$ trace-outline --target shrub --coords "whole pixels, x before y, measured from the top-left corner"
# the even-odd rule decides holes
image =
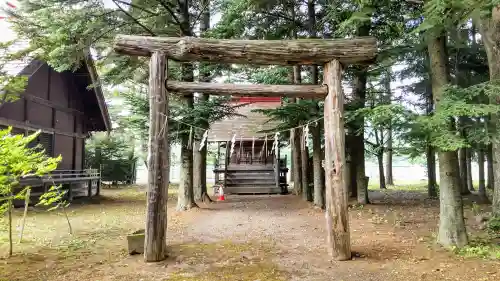
[[[9,255],[12,255],[12,215],[13,201],[17,199],[25,199],[27,188],[19,189],[19,184],[22,179],[29,176],[41,176],[50,172],[56,169],[62,157],[52,158],[47,156],[44,150],[37,146],[32,148],[28,147],[41,132],[38,132],[28,136],[20,135],[11,135],[12,129],[10,126],[8,129],[0,130],[0,215],[8,212],[9,246]]]

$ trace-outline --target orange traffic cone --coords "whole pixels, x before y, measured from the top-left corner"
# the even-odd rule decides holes
[[[225,198],[223,188],[221,185],[219,188],[219,192],[218,192],[219,194],[218,201],[225,201]]]

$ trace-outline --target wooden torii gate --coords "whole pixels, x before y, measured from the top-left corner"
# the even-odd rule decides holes
[[[351,251],[348,212],[348,194],[346,185],[345,162],[344,99],[341,83],[342,79],[342,65],[371,63],[377,55],[376,39],[370,37],[328,40],[320,39],[294,40],[225,40],[183,37],[171,38],[118,35],[114,42],[114,50],[122,54],[151,57],[149,68],[150,121],[148,167],[147,216],[146,220],[144,257],[146,262],[163,260],[166,256],[166,237],[167,221],[166,208],[169,178],[169,144],[166,136],[168,129],[168,92],[184,93],[205,93],[215,95],[250,96],[281,96],[311,98],[325,97],[324,115],[325,145],[326,205],[327,245],[331,258],[337,260],[347,260],[351,258]],[[241,85],[166,81],[167,58],[179,61],[204,61],[216,63],[279,65],[324,65],[324,74],[323,85]]]

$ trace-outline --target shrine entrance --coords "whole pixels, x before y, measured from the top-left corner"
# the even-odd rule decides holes
[[[146,261],[160,261],[166,257],[166,208],[169,178],[169,144],[166,136],[168,129],[168,93],[199,93],[215,95],[280,97],[313,98],[325,98],[324,115],[325,160],[324,165],[325,173],[326,203],[327,247],[331,258],[337,260],[351,260],[351,248],[348,215],[348,193],[346,184],[345,161],[344,99],[341,83],[342,79],[342,67],[352,64],[368,64],[376,57],[377,48],[375,39],[370,37],[347,39],[267,40],[223,40],[186,37],[175,38],[150,37],[118,35],[114,42],[115,52],[137,56],[150,56],[150,73],[149,84],[150,106],[150,126],[148,170],[147,215],[146,221],[144,257]],[[167,59],[179,61],[202,61],[216,63],[254,64],[269,65],[323,65],[323,85],[245,85],[167,81]]]

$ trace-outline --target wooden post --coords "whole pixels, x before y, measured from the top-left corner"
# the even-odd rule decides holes
[[[217,153],[216,164],[215,168],[220,168],[220,152],[221,142],[218,141],[217,144]],[[215,181],[215,183],[218,183],[220,180],[220,173],[216,173],[215,176],[216,176]]]
[[[267,165],[267,155],[268,157],[267,151],[268,147],[267,149],[267,138],[265,139],[264,148],[264,166]]]
[[[164,82],[167,76],[167,59],[164,53],[160,52],[156,52],[151,55],[150,66],[149,88],[150,106],[149,152],[148,159],[148,181],[145,234],[144,249],[144,260],[147,262],[154,262],[163,260],[167,257],[166,247],[167,213],[166,213],[169,178],[169,144],[166,136],[168,129],[168,100]]]
[[[224,175],[224,179],[223,188],[226,188],[227,184],[227,180],[228,168],[230,161],[230,141],[226,141],[226,145],[225,162]]]
[[[89,198],[92,197],[92,181],[93,181],[91,178],[89,181],[88,179],[88,184],[87,193],[88,193],[87,195]]]
[[[99,179],[97,181],[96,191],[96,195],[94,196],[99,196],[100,194],[101,187],[102,181],[102,164],[100,164],[99,167]],[[92,181],[91,184],[92,186]],[[92,190],[92,187],[91,188]]]
[[[252,148],[251,157],[250,164],[253,164],[254,153],[255,143],[255,137],[252,137]]]
[[[242,136],[240,136],[239,154],[238,164],[241,164],[241,158],[242,158],[244,153],[242,152],[244,151],[243,148],[242,140]]]
[[[280,188],[280,172],[279,155],[279,140],[277,144],[276,143],[275,156],[275,173],[276,187],[279,188]]]
[[[70,183],[69,185],[68,183],[68,200],[71,202],[73,199],[73,193],[72,186],[74,186]]]
[[[345,135],[343,114],[344,100],[341,83],[341,75],[342,69],[339,61],[334,60],[324,65],[324,83],[328,88],[328,94],[325,100],[324,113],[325,145],[325,161],[324,165],[326,181],[326,217],[328,249],[332,259],[337,260],[347,260],[351,259],[351,252],[348,207],[348,196],[346,183],[345,164]]]
[[[280,159],[280,145],[279,147],[280,143],[278,139],[277,147],[276,150],[278,162]],[[278,163],[280,163],[279,161]]]

